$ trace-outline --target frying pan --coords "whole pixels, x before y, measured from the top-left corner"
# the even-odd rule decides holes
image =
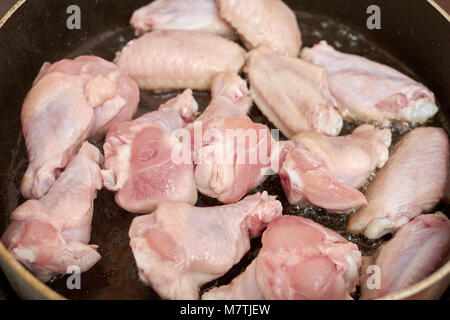
[[[128,24],[132,11],[146,4],[148,0],[117,1],[113,0],[20,0],[0,22],[0,234],[6,229],[10,213],[24,201],[19,192],[20,183],[27,165],[27,156],[20,124],[20,111],[23,100],[43,62],[71,58],[84,54],[93,54],[112,60],[116,51],[120,50],[126,42],[133,38],[133,32]],[[450,27],[448,15],[434,2],[422,0],[405,1],[401,0],[307,0],[295,1],[285,1],[297,14],[305,46],[310,46],[323,38],[342,51],[358,54],[389,65],[424,83],[435,93],[440,109],[439,113],[426,125],[440,126],[449,134],[450,104]],[[129,246],[127,232],[134,215],[126,212],[116,206],[111,192],[102,189],[95,200],[91,244],[98,244],[102,260],[87,272],[81,275],[81,290],[67,290],[66,277],[59,277],[46,284],[40,282],[11,256],[0,243],[0,265],[15,290],[22,298],[41,299],[158,299],[158,295],[150,288],[143,286],[137,278],[137,271]],[[342,215],[333,215],[316,207],[300,208],[288,204],[277,176],[270,176],[259,189],[277,195],[284,207],[284,214],[294,214],[310,218],[336,231],[357,244],[364,255],[371,255],[389,236],[373,241],[345,232],[347,217]],[[422,281],[406,289],[391,295],[386,299],[439,298],[448,287],[450,279],[450,262],[447,256],[444,265],[437,271]],[[253,239],[251,251],[227,274],[215,282],[205,285],[202,290],[218,284],[225,284],[242,271],[257,254],[261,245],[259,239]],[[173,91],[157,93],[142,91],[139,113],[148,112],[177,93]],[[366,26],[368,5],[377,4],[381,9],[381,29],[369,30]],[[68,6],[77,4],[81,10],[81,30],[69,30],[66,25]],[[207,105],[210,97],[208,92],[196,92],[195,96],[201,108]],[[272,126],[254,106],[249,115],[256,121]],[[215,200],[201,196],[197,206],[218,205]],[[436,209],[449,215],[450,207],[442,202]],[[344,133],[350,132],[355,125],[346,123]],[[394,129],[394,143],[402,135]],[[101,148],[101,142],[94,142]]]

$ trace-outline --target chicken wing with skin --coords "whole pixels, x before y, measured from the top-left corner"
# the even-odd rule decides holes
[[[181,143],[172,132],[183,127],[193,120],[193,116],[198,107],[191,90],[187,89],[181,94],[162,105],[159,110],[147,113],[135,120],[121,123],[113,127],[108,133],[104,144],[105,164],[102,172],[105,188],[116,192],[115,200],[118,205],[129,212],[138,213],[148,213],[154,210],[158,203],[165,201],[184,201],[194,204],[197,199],[197,190],[195,185],[193,164],[191,157],[184,162],[182,157],[174,159],[175,150],[182,152]]]
[[[261,183],[271,166],[271,151],[275,142],[269,129],[264,125],[254,122],[246,115],[251,105],[246,82],[238,76],[233,74],[219,74],[214,79],[212,86],[212,99],[210,104],[193,125],[193,145],[195,169],[195,179],[199,191],[224,203],[232,203],[238,201],[249,191]]]
[[[220,73],[214,77],[211,87],[211,94],[212,98],[208,106],[195,121],[202,121],[202,123],[206,123],[211,120],[221,117],[235,117],[247,115],[252,105],[252,101],[250,97],[246,82],[236,74],[230,73]]]
[[[295,15],[289,7],[280,0],[217,0],[221,17],[232,25],[240,35],[247,48],[250,49],[262,46],[266,46],[278,53],[288,56],[297,57],[299,53],[302,43],[301,38],[301,33]]]
[[[328,80],[331,91],[338,102],[338,107],[344,118],[359,121],[371,122],[387,126],[394,120],[407,122],[422,123],[436,114],[438,109],[435,103],[434,94],[424,86],[396,70],[387,66],[359,56],[338,52],[324,41],[310,48],[303,49],[301,57],[308,61],[324,67],[328,70]]]
[[[233,36],[234,31],[219,15],[218,9],[215,0],[157,0],[133,12],[130,24],[135,30],[136,35],[140,35],[148,31],[155,30],[189,30],[206,32],[229,37]]]
[[[111,125],[117,122],[132,119],[136,111],[139,100],[139,91],[135,82],[123,73],[113,64],[98,57],[92,56],[82,56],[72,60],[62,60],[53,64],[45,63],[38,75],[32,88],[27,95],[21,111],[21,122],[28,153],[29,164],[22,182],[21,190],[24,198],[39,198],[46,194],[59,173],[76,153],[84,141],[89,137],[101,137]]]
[[[420,215],[399,229],[393,238],[379,248],[373,257],[369,257],[363,262],[361,287],[361,299],[374,299],[382,297],[407,288],[422,280],[435,271],[443,262],[450,249],[450,223],[446,216],[440,212],[435,214]],[[367,267],[376,265],[379,269],[380,283],[378,288],[374,286],[369,278],[373,273]]]
[[[131,246],[139,272],[140,279],[147,285],[151,285],[156,292],[163,298],[172,299],[198,299],[200,286],[223,275],[237,263],[250,248],[250,238],[259,236],[267,224],[283,213],[281,203],[264,192],[248,196],[239,202],[224,206],[200,208],[184,203],[164,203],[159,205],[157,210],[152,214],[138,217],[134,219],[129,232]]]
[[[251,89],[251,96],[260,110],[286,137],[290,138],[299,132],[314,131],[328,135],[339,135],[343,125],[343,120],[336,108],[336,102],[329,91],[327,81],[327,73],[325,68],[314,65],[296,58],[281,56],[266,48],[262,47],[250,52],[245,71],[247,73]]]
[[[99,150],[85,141],[77,155],[70,162],[50,189],[48,193],[39,200],[28,200],[16,209],[11,215],[11,222],[1,239],[4,245],[16,259],[22,263],[29,269],[41,280],[45,282],[51,279],[53,275],[71,273],[70,268],[78,267],[80,272],[87,271],[101,258],[97,251],[97,246],[88,244],[90,238],[93,209],[93,201],[96,197],[97,190],[101,189],[102,183],[99,164],[102,160],[102,156]]]
[[[40,198],[47,193],[53,184],[60,169],[65,167],[87,138],[94,121],[94,113],[93,109],[86,100],[84,89],[87,82],[86,77],[69,76],[62,73],[51,73],[35,84],[27,96],[21,111],[22,128],[27,148],[29,163],[21,185],[22,194],[26,198]]]
[[[354,291],[359,279],[359,269],[361,265],[361,254],[356,245],[346,240],[338,234],[308,219],[296,216],[283,216],[270,223],[262,237],[262,248],[255,259],[242,274],[237,277],[228,285],[214,288],[203,294],[202,299],[211,300],[310,300],[351,299],[349,293]]]
[[[354,233],[363,233],[368,239],[376,239],[399,228],[421,213],[432,209],[439,201],[443,197],[447,180],[449,149],[448,137],[442,129],[431,127],[421,127],[412,130],[399,141],[390,155],[388,162],[377,174],[374,180],[369,186],[366,193],[368,205],[358,210],[351,218],[348,225],[348,231]]]
[[[216,35],[199,32],[182,30],[164,30],[150,32],[137,39],[130,41],[116,57],[115,63],[138,83],[140,88],[152,90],[163,89],[180,89],[187,88],[203,90],[209,90],[213,77],[219,72],[230,72],[235,73],[239,72],[245,62],[247,52],[237,44],[231,41]]]
[[[388,148],[391,143],[391,133],[389,129],[377,129],[370,125],[366,124],[358,127],[350,135],[335,137],[328,137],[319,133],[311,132],[297,134],[289,142],[281,142],[281,167],[279,174],[283,187],[290,204],[300,204],[306,200],[313,204],[333,212],[344,213],[367,204],[366,198],[358,189],[366,182],[372,172],[377,168],[381,168],[388,160],[389,152]]]
[[[68,75],[78,76],[83,75],[89,76],[89,80],[85,88],[85,94],[89,103],[94,109],[94,124],[91,129],[90,136],[103,137],[112,125],[119,122],[131,120],[136,113],[139,100],[139,89],[135,82],[128,76],[122,72],[111,62],[96,56],[81,56],[71,60],[67,58],[52,64],[48,63],[44,63],[34,83],[47,74],[54,72],[61,72]]]

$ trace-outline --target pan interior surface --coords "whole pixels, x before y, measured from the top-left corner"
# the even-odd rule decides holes
[[[98,245],[102,259],[92,268],[81,275],[81,290],[68,290],[66,276],[59,276],[47,284],[63,296],[70,299],[159,299],[158,295],[150,288],[143,285],[138,278],[138,273],[129,244],[128,229],[135,215],[124,211],[115,204],[113,193],[104,189],[99,192],[94,204],[91,243]],[[352,26],[316,13],[296,10],[304,45],[309,47],[323,39],[340,51],[357,54],[391,66],[419,81],[428,83],[415,74],[412,68],[371,38],[366,37],[360,30]],[[8,149],[3,149],[7,156],[1,157],[0,168],[0,209],[7,214],[0,215],[0,234],[5,230],[11,212],[24,201],[19,190],[20,184],[27,165],[27,156],[24,139],[20,132],[20,121],[17,117],[5,128],[1,127],[1,132],[8,140]],[[349,240],[357,244],[363,255],[371,255],[389,236],[372,241],[360,235],[350,234],[345,231],[348,216],[331,214],[322,209],[312,206],[305,208],[289,205],[282,189],[278,176],[274,175],[269,177],[256,191],[266,190],[269,194],[276,195],[283,205],[283,214],[297,215],[309,218],[339,233]],[[65,55],[58,58],[73,58],[80,55],[93,54],[111,60],[118,51],[134,37],[132,28],[122,25],[94,35],[86,35],[86,39],[79,45],[65,44]],[[178,94],[181,91],[167,91],[159,92],[141,91],[141,100],[138,115],[157,109],[159,105]],[[202,287],[203,291],[213,286],[227,284],[246,267],[257,254],[261,245],[260,239],[253,239],[252,248],[242,261],[221,278]],[[442,127],[449,134],[449,126],[444,111],[440,110],[438,114],[425,125]],[[208,105],[210,98],[209,92],[194,92],[201,111]],[[253,105],[250,115],[254,121],[266,124],[271,128],[275,128]],[[196,206],[211,206],[220,204],[215,200],[201,195]],[[399,140],[403,133],[400,127],[393,126],[392,130],[393,134],[393,145]],[[342,134],[348,134],[355,128],[355,124],[346,123]],[[20,88],[19,92],[26,92],[32,83],[19,83]],[[20,108],[24,95],[17,94],[15,98],[16,106]],[[450,210],[446,204],[440,204],[436,210],[440,210],[447,214]],[[91,141],[101,148],[102,142]],[[30,74],[31,80],[36,74]],[[49,61],[54,56],[48,56]],[[19,110],[14,113],[19,116]]]

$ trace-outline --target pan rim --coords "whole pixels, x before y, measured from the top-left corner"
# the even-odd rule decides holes
[[[11,17],[18,8],[22,6],[23,2],[24,4],[26,0],[18,0],[14,5],[0,20],[0,28],[5,24],[7,20]]]
[[[24,298],[19,291],[18,293],[10,278],[11,275],[6,272],[7,267],[10,267],[11,271],[18,274],[22,278],[18,281],[25,281],[30,285],[44,297],[48,299],[55,300],[66,300],[66,298],[61,295],[48,286],[44,283],[39,280],[27,269],[10,254],[2,243],[0,241],[0,257],[4,257],[0,261],[0,265],[8,280],[16,293],[22,298]]]
[[[40,293],[43,298],[55,300],[64,300],[68,299],[61,295],[44,283],[39,280],[19,262],[15,259],[5,247],[1,241],[0,244],[0,266],[13,288],[22,298],[27,298],[21,295],[14,286],[12,279],[12,273],[16,273],[20,277],[20,281],[26,282],[33,287],[36,291]],[[447,261],[444,265],[430,275],[419,282],[409,287],[381,298],[378,300],[398,300],[407,299],[438,284],[441,281],[448,281],[447,277],[450,281],[450,261]],[[18,0],[14,6],[0,19],[0,30],[8,20],[27,0]],[[438,4],[433,0],[427,0],[427,2],[443,16],[446,20],[450,22],[450,15]],[[9,266],[11,273],[5,271]]]
[[[439,4],[434,1],[436,0],[427,0],[429,4],[430,4],[443,16],[450,22],[450,16]]]

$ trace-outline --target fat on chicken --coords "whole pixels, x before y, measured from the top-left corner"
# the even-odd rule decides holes
[[[444,262],[449,253],[450,247],[450,223],[447,217],[441,211],[434,214],[420,215],[399,229],[391,240],[381,246],[377,251],[374,256],[370,257],[363,261],[361,285],[361,299],[374,299],[383,297],[409,287],[422,280],[439,268]],[[373,268],[374,266],[378,267],[377,271]]]
[[[342,53],[329,46],[324,40],[310,48],[302,49],[301,57],[308,61],[324,67],[328,70],[328,80],[331,92],[338,102],[338,107],[343,117],[352,120],[376,123],[387,127],[393,121],[423,123],[428,119],[435,115],[438,109],[435,102],[434,94],[423,85],[394,69],[387,66],[356,55]]]
[[[329,91],[327,80],[327,72],[325,68],[306,62],[301,59],[279,55],[267,48],[261,47],[250,52],[245,68],[251,88],[251,96],[260,110],[288,139],[297,133],[309,131],[314,131],[328,135],[337,136],[341,130],[344,122],[336,107],[337,103]]]
[[[130,21],[131,26],[135,29],[136,35],[140,35],[148,31],[155,30],[191,30],[211,33],[223,36],[230,37],[234,35],[234,31],[231,26],[222,19],[219,15],[218,9],[215,0],[156,0],[134,11]]]
[[[44,197],[38,199],[28,200],[17,208],[10,216],[11,222],[1,239],[2,242],[12,255],[29,269],[43,282],[50,280],[54,275],[71,273],[75,271],[84,272],[91,268],[101,257],[97,250],[97,246],[88,244],[90,239],[93,210],[93,201],[96,197],[97,192],[102,186],[102,179],[99,165],[102,161],[102,156],[99,150],[86,141]]]
[[[306,201],[330,211],[340,213],[346,213],[367,204],[366,198],[358,189],[364,185],[373,171],[377,168],[381,168],[389,158],[389,147],[391,143],[391,133],[389,129],[377,129],[371,125],[366,124],[358,127],[350,135],[335,137],[330,137],[319,133],[311,132],[297,134],[289,142],[281,142],[281,168],[279,172],[280,178],[290,204],[302,204]]]
[[[138,217],[134,219],[129,231],[130,243],[139,272],[139,276],[143,283],[151,286],[164,299],[198,299],[200,286],[221,276],[233,267],[244,255],[250,248],[250,238],[259,236],[267,224],[283,213],[281,203],[264,192],[251,195],[236,203],[222,206],[199,208],[186,203],[176,202],[161,203],[153,214]]]
[[[182,143],[173,133],[192,121],[198,106],[192,94],[192,90],[186,89],[183,93],[161,105],[157,111],[150,112],[132,121],[119,123],[109,130],[104,144],[105,160],[104,170],[102,172],[104,186],[108,189],[116,192],[115,200],[118,205],[129,212],[138,213],[148,213],[154,210],[159,203],[165,201],[184,201],[193,204],[197,201],[197,191],[194,178],[194,170],[192,159],[183,155],[184,150]]]
[[[351,299],[349,293],[353,292],[359,279],[359,269],[361,265],[361,254],[356,245],[348,241],[338,234],[308,219],[296,216],[283,216],[271,222],[262,236],[262,248],[257,256],[244,272],[234,279],[230,284],[214,288],[206,292],[201,298],[207,300],[326,300]]]
[[[246,82],[237,75],[233,74],[222,73],[215,77],[212,86],[212,99],[210,104],[194,123],[192,133],[196,183],[200,192],[208,196],[215,198],[224,203],[232,203],[238,201],[249,191],[261,183],[271,167],[271,152],[275,142],[267,126],[254,122],[246,115],[251,105],[251,100],[248,93]]]
[[[217,0],[221,17],[232,25],[240,35],[242,40],[248,49],[265,46],[280,54],[288,56],[298,57],[302,43],[300,30],[294,13],[282,0]]]
[[[23,133],[27,147],[29,163],[22,182],[21,190],[24,198],[40,198],[46,194],[60,172],[68,163],[88,137],[100,138],[115,123],[132,119],[136,111],[139,100],[139,90],[134,81],[121,71],[112,63],[95,56],[82,56],[72,60],[64,59],[53,64],[44,63],[36,79],[32,88],[27,95],[21,111],[21,120]]]
[[[418,127],[408,133],[399,141],[390,155],[388,162],[377,174],[374,180],[367,189],[366,196],[368,204],[357,211],[351,218],[348,225],[348,231],[354,233],[363,233],[368,239],[376,239],[399,228],[421,213],[432,209],[444,195],[447,179],[449,148],[448,136],[442,129],[431,127]]]
[[[163,89],[180,89],[187,88],[203,90],[209,90],[213,77],[219,72],[231,72],[236,73],[240,71],[246,59],[246,51],[237,44],[229,40],[216,35],[200,32],[185,30],[158,30],[144,34],[141,38],[130,41],[116,56],[115,63],[125,72],[137,82],[140,88],[152,90]]]

